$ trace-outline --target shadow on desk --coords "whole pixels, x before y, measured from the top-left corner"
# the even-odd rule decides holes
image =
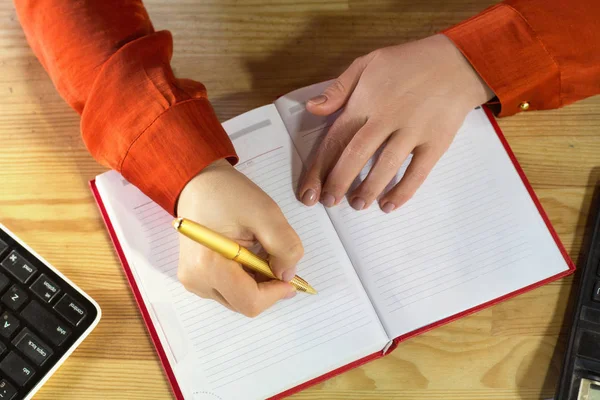
[[[298,23],[297,16],[304,25],[305,18],[312,18],[291,37],[281,32],[282,43],[278,50],[265,57],[250,55],[244,60],[252,78],[252,91],[232,94],[211,100],[220,118],[224,120],[251,109],[270,103],[277,97],[295,89],[339,76],[356,58],[379,48],[404,43],[433,35],[476,14],[489,6],[496,4],[499,0],[438,0],[418,1],[394,0],[375,2],[348,0],[348,8],[332,11],[319,11],[278,14],[261,13],[257,8],[257,15],[266,15],[280,23],[282,19],[291,17],[290,23]],[[260,35],[258,41],[260,49]]]
[[[247,55],[243,61],[252,79],[251,90],[215,98],[211,97],[211,101],[220,119],[225,120],[246,111],[272,102],[278,97],[298,88],[337,77],[349,66],[354,59],[379,48],[424,38],[442,30],[450,22],[458,22],[465,13],[456,3],[444,18],[440,18],[438,14],[416,10],[414,5],[407,10],[407,5],[399,4],[397,9],[391,8],[384,10],[355,9],[335,11],[324,11],[301,20],[304,25],[293,37],[281,33],[282,41],[280,47],[269,55]],[[276,15],[272,18],[286,18]]]
[[[562,321],[559,331],[558,336],[545,377],[539,398],[543,400],[551,398],[556,390],[569,338],[574,310],[576,304],[582,270],[585,264],[588,251],[591,243],[595,218],[599,211],[600,199],[600,167],[594,167],[589,175],[587,187],[581,206],[575,232],[582,235],[581,247],[577,249],[577,241],[574,241],[573,247],[569,250],[569,254],[579,254],[578,258],[572,260],[576,263],[577,269],[572,277],[572,286],[562,284],[552,321]],[[522,390],[520,398],[531,398],[531,388],[527,377],[541,374],[535,360],[548,360],[548,342],[538,348],[528,369],[521,377],[517,385]],[[543,336],[550,337],[556,335],[556,330],[551,328]]]

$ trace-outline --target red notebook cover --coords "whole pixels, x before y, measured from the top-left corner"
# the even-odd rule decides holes
[[[543,208],[497,123],[492,113],[487,107],[483,107],[485,112],[489,119],[521,179],[531,197],[568,266],[568,270],[546,279],[459,313],[396,338],[385,354],[381,351],[371,354],[346,365],[273,396],[269,400],[280,399],[286,397],[352,369],[388,354],[396,348],[400,342],[478,311],[561,278],[570,274],[575,270],[575,266],[566,251]],[[184,400],[183,395],[156,331],[133,275],[98,191],[94,180],[91,180],[90,186],[109,234],[126,275],[128,281],[156,350],[175,396],[179,400]]]

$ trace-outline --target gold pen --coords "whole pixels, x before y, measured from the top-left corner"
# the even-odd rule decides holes
[[[236,242],[202,225],[184,218],[178,218],[173,221],[173,225],[176,230],[187,237],[195,241],[220,254],[226,258],[237,262],[272,279],[278,279],[273,273],[270,268],[269,263],[256,255]],[[311,294],[317,294],[317,291],[299,276],[295,276],[290,282],[298,291],[305,292]]]

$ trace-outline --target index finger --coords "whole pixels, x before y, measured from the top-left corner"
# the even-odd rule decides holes
[[[216,273],[214,286],[229,304],[245,316],[253,318],[257,316],[281,299],[292,297],[295,293],[295,289],[291,284],[276,280],[258,283],[249,275],[247,274],[239,264],[233,261],[228,261],[220,265]]]

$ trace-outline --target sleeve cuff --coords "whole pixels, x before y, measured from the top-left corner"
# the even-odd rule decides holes
[[[120,171],[123,176],[170,213],[175,216],[178,196],[188,182],[204,168],[216,160],[226,158],[233,164],[237,162],[237,157],[232,144],[217,118],[207,98],[197,98],[178,103],[165,110],[131,145],[120,166]]]
[[[461,23],[442,32],[454,43],[496,95],[501,105],[499,116],[512,115],[520,111],[556,108],[561,106],[560,70],[557,64],[526,20],[514,8],[500,3]]]

